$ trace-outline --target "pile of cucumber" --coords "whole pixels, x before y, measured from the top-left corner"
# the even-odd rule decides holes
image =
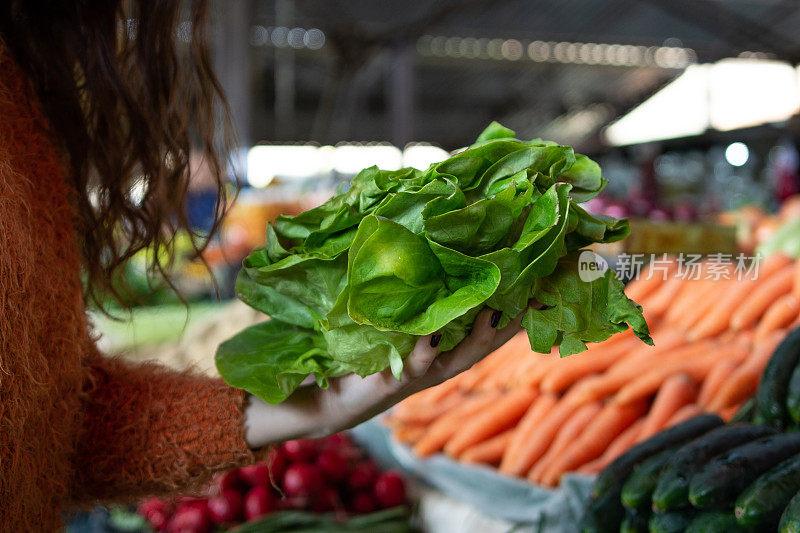
[[[592,500],[580,528],[582,532],[688,532],[693,533],[774,531],[800,533],[800,432],[796,431],[800,422],[800,327],[780,344],[766,366],[757,395],[742,408],[728,426],[715,414],[703,414],[666,430],[631,448],[599,474],[592,491]]]

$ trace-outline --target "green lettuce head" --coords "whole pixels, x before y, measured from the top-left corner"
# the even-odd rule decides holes
[[[454,348],[469,333],[476,315],[486,306],[501,312],[501,327],[522,312],[533,350],[546,354],[557,345],[563,357],[586,349],[585,342],[599,342],[630,326],[643,341],[651,343],[640,306],[625,297],[622,285],[611,270],[595,281],[585,282],[578,277],[577,252],[589,244],[618,241],[628,235],[628,221],[590,215],[577,204],[597,196],[606,184],[596,163],[568,147],[541,140],[521,141],[508,129],[493,122],[469,148],[423,171],[409,168],[389,172],[372,167],[359,172],[348,188],[320,206],[296,216],[281,216],[267,228],[266,243],[246,257],[236,285],[237,297],[270,317],[266,322],[248,328],[219,346],[215,359],[221,375],[229,383],[275,404],[285,399],[311,373],[320,386],[326,386],[329,378],[352,372],[364,376],[390,368],[398,379],[418,336],[441,333],[440,352]],[[531,299],[543,303],[541,310],[528,307]]]

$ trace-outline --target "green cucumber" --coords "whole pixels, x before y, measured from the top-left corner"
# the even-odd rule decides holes
[[[622,487],[621,498],[622,505],[627,509],[631,510],[650,507],[651,499],[653,490],[658,480],[660,472],[664,466],[670,459],[674,455],[676,448],[669,448],[647,459],[637,466]]]
[[[582,533],[615,533],[619,531],[624,518],[625,512],[620,502],[620,495],[621,487],[618,485],[616,489],[609,490],[589,505],[580,524],[579,529]]]
[[[781,513],[795,494],[800,486],[800,455],[796,455],[784,461],[762,475],[754,482],[737,498],[735,508],[736,519],[740,525],[748,527],[774,527],[780,518]]]
[[[692,508],[679,511],[651,515],[649,522],[649,529],[650,533],[683,533],[693,520],[695,512]]]
[[[684,533],[748,533],[749,530],[739,525],[733,513],[717,511],[719,512],[705,512],[697,515],[692,521]]]
[[[657,512],[664,512],[689,506],[688,495],[690,482],[693,476],[714,457],[733,448],[776,432],[774,428],[752,425],[736,424],[717,428],[679,448],[662,470],[652,494],[652,501],[653,509]]]
[[[592,497],[597,500],[608,492],[618,490],[633,470],[634,466],[651,456],[663,450],[689,441],[725,423],[719,416],[711,414],[702,414],[689,419],[657,434],[631,448],[606,467],[598,476],[592,489]]]
[[[792,331],[777,347],[763,372],[759,388],[756,395],[761,414],[768,423],[781,427],[788,421],[787,396],[790,381],[800,358],[800,328]]]
[[[737,496],[764,472],[800,452],[800,433],[792,433],[767,436],[737,447],[712,459],[704,468],[691,479],[689,490],[689,500],[692,505],[700,509],[725,508],[731,505]]]
[[[797,492],[786,507],[782,514],[778,528],[779,533],[800,533],[800,492]]]
[[[650,516],[650,512],[627,512],[619,530],[620,533],[648,533],[649,529],[648,524]]]
[[[795,422],[800,422],[800,365],[797,365],[792,372],[787,391],[786,402],[786,406],[791,419]]]

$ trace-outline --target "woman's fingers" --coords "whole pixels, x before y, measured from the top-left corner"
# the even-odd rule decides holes
[[[363,378],[353,374],[334,379],[327,390],[317,390],[317,405],[338,421],[342,427],[351,426],[378,414],[409,395],[447,380],[464,371],[509,340],[520,330],[521,314],[500,330],[496,329],[499,317],[493,310],[487,309],[480,312],[474,323],[472,332],[454,349],[437,355],[437,348],[430,345],[433,334],[419,338],[412,352],[405,358],[401,381],[396,380],[389,369]]]
[[[466,338],[454,349],[439,355],[434,361],[425,377],[425,387],[445,381],[464,371],[504,344],[519,331],[522,315],[518,316],[502,329],[498,330],[491,325],[497,323],[494,311],[487,309],[479,314],[474,324],[472,333]]]
[[[432,335],[428,335],[419,338],[413,350],[406,359],[404,363],[402,379],[401,381],[409,379],[415,379],[425,375],[431,365],[436,357],[437,348],[431,346]]]

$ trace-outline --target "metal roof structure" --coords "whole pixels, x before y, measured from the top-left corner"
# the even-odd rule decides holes
[[[692,63],[712,62],[727,57],[762,57],[800,63],[800,0],[512,0],[496,2],[469,0],[238,0],[217,4],[215,49],[219,74],[228,92],[237,124],[246,142],[289,142],[388,141],[400,146],[410,141],[431,141],[449,149],[467,144],[490,120],[497,120],[516,130],[521,137],[545,137],[590,149],[599,145],[598,130],[654,92]]]

